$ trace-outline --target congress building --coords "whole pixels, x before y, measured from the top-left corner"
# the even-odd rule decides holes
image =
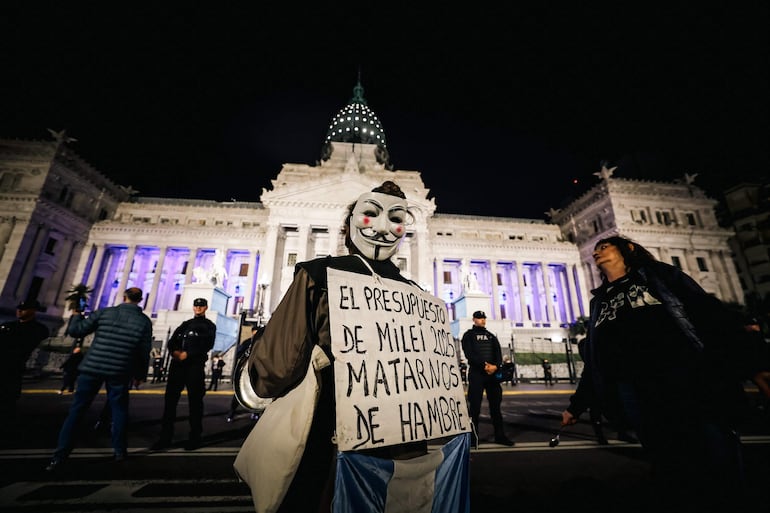
[[[615,233],[639,241],[661,260],[675,264],[693,276],[703,287],[725,301],[744,301],[727,240],[734,233],[717,225],[714,202],[687,177],[673,184],[616,178],[606,166],[597,171],[596,185],[562,210],[550,210],[548,220],[488,217],[438,211],[418,170],[397,170],[390,164],[385,135],[376,114],[369,108],[358,83],[348,104],[334,115],[317,165],[285,164],[253,202],[224,202],[142,196],[111,180],[74,152],[65,132],[54,133],[51,141],[0,139],[0,318],[13,318],[15,305],[25,298],[37,298],[44,306],[38,317],[60,335],[69,314],[64,299],[72,286],[83,283],[93,290],[89,306],[91,310],[119,303],[126,287],[139,286],[146,293],[142,306],[154,323],[154,337],[161,342],[177,324],[191,315],[192,299],[204,294],[212,300],[208,315],[218,323],[217,351],[226,351],[237,340],[242,319],[267,321],[290,284],[296,262],[345,252],[341,230],[346,207],[360,194],[388,180],[396,182],[406,194],[414,218],[394,260],[405,275],[446,302],[456,338],[470,327],[473,310],[485,310],[489,329],[497,334],[504,347],[515,342],[517,351],[536,351],[568,337],[568,325],[588,313],[589,291],[600,283],[590,254],[597,239]]]

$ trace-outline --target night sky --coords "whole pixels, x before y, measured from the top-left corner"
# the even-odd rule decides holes
[[[420,171],[441,212],[544,219],[546,210],[559,207],[595,183],[602,160],[618,166],[614,176],[665,181],[698,172],[695,182],[713,196],[740,181],[766,178],[770,166],[768,8],[765,2],[734,2],[708,7],[689,2],[690,8],[643,4],[593,11],[576,2],[552,8],[473,4],[455,12],[445,3],[387,11],[373,5],[292,5],[290,14],[264,7],[263,2],[216,2],[169,6],[127,4],[95,8],[73,7],[73,2],[52,2],[45,9],[21,3],[5,3],[0,35],[3,51],[0,87],[0,137],[49,140],[48,127],[78,139],[70,147],[106,176],[147,196],[255,201],[285,163],[316,163],[331,118],[350,100],[359,72],[369,106],[381,118],[394,168]]]

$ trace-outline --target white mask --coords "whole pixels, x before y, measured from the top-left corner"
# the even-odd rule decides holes
[[[406,233],[405,226],[408,214],[406,200],[392,195],[373,192],[363,194],[359,197],[353,210],[350,222],[350,237],[353,244],[365,257],[374,260],[387,260],[395,254],[401,241]]]

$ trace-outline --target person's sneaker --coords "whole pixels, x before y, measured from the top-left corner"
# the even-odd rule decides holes
[[[62,459],[57,457],[53,457],[45,468],[45,472],[50,472],[54,471],[61,466],[61,465],[63,461]]]
[[[161,451],[166,449],[170,447],[171,445],[171,440],[161,439],[151,445],[150,448],[151,451]]]
[[[499,437],[495,437],[494,442],[497,444],[508,446],[510,447],[515,445],[515,442],[511,440],[504,436],[497,436]]]

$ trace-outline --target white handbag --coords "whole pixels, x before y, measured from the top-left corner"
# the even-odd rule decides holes
[[[320,392],[320,371],[331,363],[320,346],[314,346],[306,375],[302,382],[284,396],[275,399],[268,405],[244,442],[235,459],[234,468],[239,478],[249,486],[256,513],[274,513],[281,504],[295,474],[304,451],[307,439]]]

